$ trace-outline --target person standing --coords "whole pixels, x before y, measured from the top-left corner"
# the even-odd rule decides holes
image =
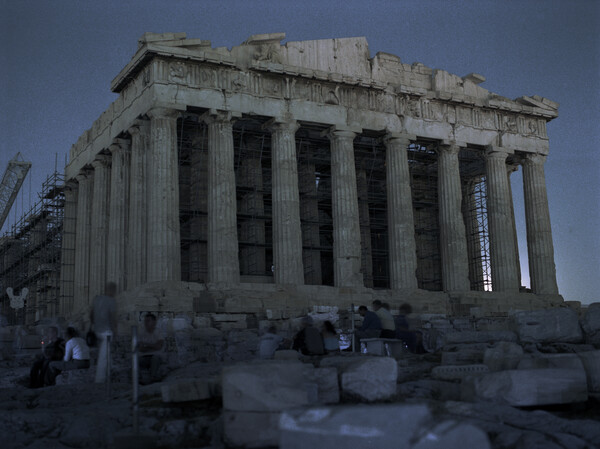
[[[93,329],[98,339],[99,349],[98,360],[95,381],[97,383],[102,383],[106,382],[107,374],[110,370],[109,344],[116,332],[117,321],[116,320],[116,302],[115,298],[116,292],[116,284],[112,282],[107,282],[105,289],[105,294],[95,296],[93,302],[92,309],[90,313],[90,317]]]
[[[144,326],[139,335],[139,343],[138,347],[141,356],[140,361],[140,368],[145,369],[149,369],[150,373],[150,382],[155,382],[160,380],[159,373],[160,365],[162,361],[162,356],[164,345],[164,338],[161,332],[157,328],[157,317],[151,313],[147,313],[144,318]]]
[[[379,318],[381,323],[382,328],[380,336],[382,338],[396,339],[396,325],[393,316],[389,310],[385,308],[380,300],[374,300],[372,303],[373,309],[375,313]]]

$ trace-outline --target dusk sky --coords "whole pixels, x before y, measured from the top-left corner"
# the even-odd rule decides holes
[[[19,150],[34,166],[1,233],[34,201],[44,179],[54,171],[56,159],[61,172],[70,147],[117,96],[110,91],[110,83],[136,51],[138,38],[145,32],[186,32],[188,37],[211,40],[213,47],[238,45],[255,33],[286,32],[287,41],[366,36],[372,57],[379,51],[396,54],[406,63],[418,62],[462,76],[474,71],[488,78],[482,87],[511,99],[524,95],[541,95],[559,103],[559,117],[547,125],[551,151],[545,166],[559,286],[563,298],[587,303],[600,301],[600,180],[600,1],[553,0],[479,1],[326,1],[198,1],[54,1],[0,0],[0,172]],[[512,176],[523,280],[529,286],[521,169]]]

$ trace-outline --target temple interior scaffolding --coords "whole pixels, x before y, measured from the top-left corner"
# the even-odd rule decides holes
[[[272,211],[271,133],[265,127],[268,117],[244,116],[233,124],[234,159],[236,179],[237,216],[240,274],[244,282],[273,282],[273,267]],[[305,283],[316,285],[333,285],[333,233],[330,142],[324,134],[326,126],[303,121],[296,134],[296,150],[299,185]],[[208,134],[199,112],[178,120],[178,135],[182,281],[207,282],[207,222]],[[390,289],[388,242],[386,175],[386,149],[378,133],[357,134],[354,146],[361,234],[361,269],[365,287],[379,289]],[[411,144],[407,150],[412,194],[417,257],[417,279],[419,288],[431,291],[442,291],[438,213],[437,142],[423,140]],[[463,191],[463,212],[469,249],[469,274],[472,290],[491,290],[489,235],[487,220],[484,148],[467,147],[459,153],[461,180]]]
[[[29,324],[37,322],[45,317],[53,317],[57,315],[59,308],[60,291],[61,245],[63,234],[64,202],[64,175],[55,171],[44,182],[37,202],[15,222],[0,240],[0,290],[1,312],[7,319],[10,324]],[[25,287],[29,290],[25,301],[25,307],[21,309],[10,308],[10,298],[5,290],[12,287],[14,294],[19,295]]]

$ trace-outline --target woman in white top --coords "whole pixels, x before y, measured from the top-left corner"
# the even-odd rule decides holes
[[[86,369],[90,367],[90,351],[84,339],[78,336],[77,331],[72,327],[68,327],[66,333],[66,338],[65,353],[63,361],[54,361],[50,363],[50,367],[47,371],[46,381],[48,385],[54,385],[56,376],[63,371],[79,369]]]

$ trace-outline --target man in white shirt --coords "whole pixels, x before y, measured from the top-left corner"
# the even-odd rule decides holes
[[[277,331],[275,326],[272,326],[260,337],[258,349],[258,354],[260,359],[272,359],[275,352],[283,342],[284,338],[276,334]]]
[[[157,327],[157,318],[153,313],[147,313],[144,318],[144,325],[139,334],[138,341],[138,349],[140,353],[140,368],[150,370],[150,382],[160,381],[159,370],[162,359],[161,354],[163,353],[164,339]]]
[[[373,310],[380,320],[382,327],[380,338],[387,338],[396,339],[396,327],[395,323],[394,318],[390,311],[383,307],[382,308],[383,303],[379,300],[372,301]]]
[[[54,385],[56,376],[63,371],[81,369],[88,369],[90,366],[90,351],[85,341],[79,337],[77,332],[72,326],[66,329],[66,337],[65,354],[62,361],[51,361],[45,377],[45,383],[48,385]]]

